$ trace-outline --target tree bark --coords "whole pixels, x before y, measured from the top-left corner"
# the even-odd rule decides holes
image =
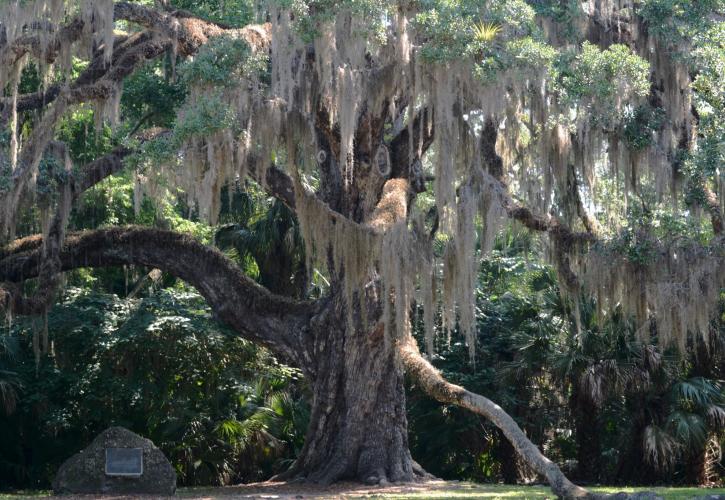
[[[446,381],[432,365],[422,357],[414,339],[410,338],[400,344],[400,355],[407,370],[429,395],[442,402],[455,404],[484,416],[500,429],[522,458],[533,470],[547,479],[553,492],[561,498],[569,499],[580,498],[597,498],[597,496],[574,484],[566,478],[557,465],[545,457],[540,451],[528,438],[517,424],[502,408],[486,398]]]
[[[412,459],[408,445],[406,406],[402,367],[391,345],[384,340],[384,330],[382,322],[371,330],[350,330],[338,304],[332,304],[327,313],[313,329],[321,334],[316,340],[314,350],[317,356],[316,374],[312,382],[313,396],[311,418],[304,447],[291,469],[279,478],[303,478],[313,482],[327,484],[343,479],[356,479],[371,484],[386,484],[390,482],[412,481],[427,476]]]

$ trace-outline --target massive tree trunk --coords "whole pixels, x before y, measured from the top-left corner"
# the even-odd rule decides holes
[[[413,462],[408,446],[406,410],[402,368],[391,345],[384,341],[382,323],[370,330],[349,331],[346,319],[340,317],[339,308],[332,306],[320,323],[314,349],[317,363],[312,383],[313,393],[311,419],[303,449],[292,468],[282,477],[299,477],[326,484],[341,479],[358,479],[370,484],[413,480],[422,475],[422,470]]]

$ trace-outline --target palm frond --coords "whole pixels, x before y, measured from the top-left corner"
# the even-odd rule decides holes
[[[645,459],[656,468],[660,470],[667,470],[675,463],[680,451],[680,444],[665,430],[655,425],[648,425],[643,432],[643,448],[645,452]]]
[[[713,404],[721,402],[723,398],[720,388],[717,382],[700,377],[695,377],[686,380],[682,380],[673,385],[672,390],[673,398],[680,406],[694,406],[700,408],[706,408]]]
[[[698,414],[681,411],[675,411],[668,417],[668,426],[671,430],[671,434],[675,436],[680,443],[687,449],[698,449],[705,443],[707,436],[707,428],[705,420]]]
[[[718,404],[713,404],[708,407],[706,411],[706,415],[709,421],[713,427],[722,429],[725,428],[725,406]]]

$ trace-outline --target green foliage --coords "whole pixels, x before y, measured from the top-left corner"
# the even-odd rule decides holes
[[[652,264],[665,248],[676,246],[683,250],[689,245],[699,243],[705,245],[708,240],[708,233],[703,227],[702,221],[697,221],[685,215],[673,214],[667,207],[657,206],[650,208],[641,199],[642,203],[632,203],[628,208],[626,220],[620,229],[609,240],[598,245],[594,250],[612,254],[613,259],[617,256],[624,256],[632,263],[644,266]]]
[[[624,45],[615,44],[604,50],[588,42],[584,42],[578,54],[564,54],[557,64],[560,89],[564,102],[569,101],[573,103],[580,102],[596,111],[595,117],[610,115],[621,107],[622,102],[629,98],[643,98],[649,93],[649,64]]]
[[[23,69],[18,87],[18,92],[20,95],[38,91],[41,87],[40,75],[36,64],[29,64],[23,68]]]
[[[224,129],[237,129],[236,115],[225,96],[226,91],[233,91],[241,86],[248,86],[252,90],[252,82],[266,79],[268,62],[266,54],[253,54],[248,45],[243,39],[231,36],[221,36],[213,39],[201,49],[195,58],[181,65],[179,69],[181,82],[187,87],[193,90],[182,106],[174,126],[173,142],[169,144],[171,152],[181,144],[195,137],[203,137]]]
[[[306,408],[300,401],[296,382],[299,372],[279,364],[269,353],[238,337],[235,333],[215,322],[202,297],[182,289],[158,291],[141,300],[123,300],[113,295],[90,293],[71,288],[62,304],[50,311],[49,320],[54,357],[44,356],[36,369],[29,340],[33,322],[22,321],[0,337],[7,344],[10,339],[21,344],[13,366],[23,384],[14,414],[0,418],[0,474],[8,484],[47,485],[59,463],[90,442],[96,433],[111,425],[123,425],[152,439],[172,461],[182,484],[226,484],[231,481],[256,480],[278,470],[299,448],[306,421]]]
[[[382,0],[268,0],[269,5],[278,7],[282,9],[289,9],[293,17],[293,26],[302,39],[308,42],[313,41],[315,37],[319,35],[321,26],[333,20],[336,12],[347,11],[356,19],[366,20],[360,31],[350,34],[360,36],[374,42],[385,43],[386,23],[396,8],[395,3]]]
[[[623,135],[627,145],[631,151],[641,151],[653,145],[655,137],[654,134],[662,127],[665,117],[665,111],[661,108],[654,108],[648,105],[642,105],[632,109],[625,110],[623,121]]]
[[[712,24],[712,15],[718,12],[722,13],[725,9],[725,1],[719,0],[641,0],[638,13],[646,21],[649,32],[668,43],[678,44],[691,38]]]
[[[497,57],[497,51],[501,46],[501,42],[518,37],[529,36],[536,32],[533,9],[524,2],[519,0],[505,2],[498,0],[484,3],[467,0],[448,1],[426,0],[422,4],[419,14],[415,17],[414,22],[417,28],[426,34],[426,42],[422,49],[422,55],[431,61],[452,61],[469,58],[479,61],[488,57]]]
[[[168,127],[173,123],[178,107],[186,96],[187,90],[183,83],[168,78],[168,69],[158,62],[153,62],[133,73],[125,80],[121,102],[122,108],[127,118],[134,126],[141,125]]]
[[[233,27],[242,27],[253,21],[254,11],[256,4],[253,0],[172,0],[171,5],[176,8],[187,10],[202,18],[204,18],[214,22]]]
[[[235,114],[218,92],[213,92],[203,96],[198,96],[193,103],[186,103],[183,110],[183,114],[177,121],[174,128],[175,138],[179,143],[197,137],[204,137],[218,131],[235,127]]]
[[[216,245],[223,250],[232,251],[247,274],[256,278],[263,285],[275,293],[300,297],[304,297],[307,292],[307,272],[305,264],[304,245],[298,222],[293,213],[279,200],[270,201],[266,199],[255,202],[252,198],[254,193],[228,190],[227,197],[232,196],[232,200],[224,200],[228,209],[222,211],[222,219],[235,222],[221,227],[216,232],[214,238]]]
[[[60,186],[66,184],[69,173],[66,172],[64,166],[60,164],[57,158],[53,156],[44,155],[41,159],[38,166],[38,175],[36,183],[36,192],[41,199],[47,203],[47,199],[57,197],[60,190]]]
[[[104,124],[101,128],[97,129],[93,109],[87,105],[82,105],[63,118],[58,128],[58,138],[67,145],[72,160],[78,165],[83,165],[109,152],[112,147],[112,133],[110,127]]]
[[[698,47],[693,53],[699,70],[692,85],[695,92],[695,100],[700,119],[698,148],[693,155],[690,174],[692,178],[699,175],[713,177],[719,172],[720,176],[725,176],[725,171],[721,168],[725,161],[725,117],[721,111],[725,106],[725,81],[722,76],[725,72],[725,22],[720,22],[696,39]]]
[[[556,22],[560,33],[570,41],[575,41],[579,38],[580,34],[577,29],[577,23],[579,19],[583,14],[581,7],[581,3],[577,0],[541,0],[534,2],[530,2],[538,14],[549,18]]]
[[[694,54],[699,71],[692,86],[696,92],[699,108],[701,113],[711,114],[725,106],[725,84],[721,78],[725,61],[725,21],[715,25],[697,38],[697,48]]]
[[[201,87],[208,85],[218,88],[235,87],[244,84],[245,81],[262,76],[267,71],[268,59],[267,54],[262,52],[253,54],[245,40],[234,36],[220,36],[213,39],[202,47],[194,59],[185,63],[179,68],[182,82],[187,86],[196,86]]]

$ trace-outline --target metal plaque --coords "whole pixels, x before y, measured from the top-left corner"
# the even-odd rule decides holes
[[[105,474],[109,476],[125,476],[138,477],[143,474],[143,450],[140,448],[106,448]]]

